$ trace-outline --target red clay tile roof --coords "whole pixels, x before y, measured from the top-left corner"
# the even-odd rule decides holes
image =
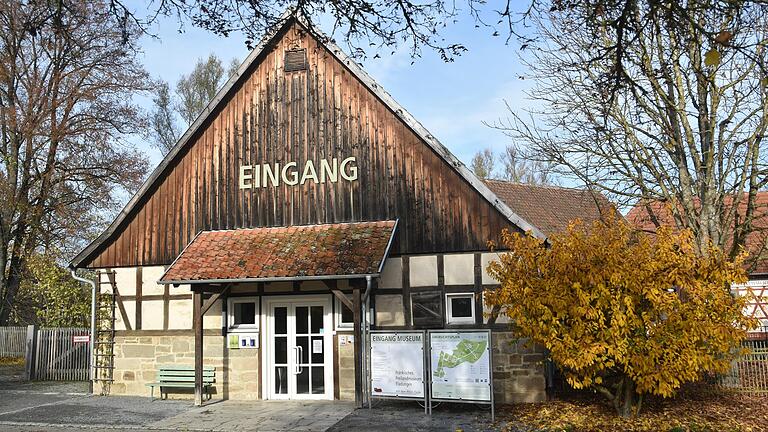
[[[589,190],[549,186],[540,186],[496,180],[485,180],[486,185],[517,214],[538,228],[548,236],[565,230],[569,223],[578,219],[587,224],[600,220],[603,213],[613,208],[609,201],[601,194]]]
[[[203,231],[191,242],[161,278],[160,283],[180,283],[210,281],[253,280],[272,280],[284,278],[375,274],[379,273],[396,226],[396,221],[369,222],[229,230],[223,231]]]
[[[754,219],[752,223],[754,231],[747,236],[745,247],[749,255],[746,268],[751,275],[768,274],[768,192],[759,192],[756,198]],[[649,232],[655,232],[656,226],[651,217],[645,204],[638,204],[626,214],[626,219],[637,228]],[[669,207],[662,201],[649,202],[651,213],[655,215],[661,225],[674,226],[674,221]],[[746,199],[740,201],[739,210],[740,215],[745,214],[746,206]],[[727,200],[725,205],[730,206],[733,200]]]

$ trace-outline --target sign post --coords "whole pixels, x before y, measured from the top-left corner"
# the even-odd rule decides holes
[[[429,373],[430,401],[437,401],[485,404],[490,404],[492,421],[495,421],[495,417],[492,372],[491,330],[431,330],[428,332],[430,367]]]
[[[426,414],[429,406],[429,394],[427,390],[425,345],[426,339],[425,331],[371,331],[369,348],[370,356],[370,397],[382,399],[423,400]]]

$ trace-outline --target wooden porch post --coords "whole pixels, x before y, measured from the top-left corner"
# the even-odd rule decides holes
[[[363,370],[362,359],[362,343],[361,320],[361,289],[359,284],[354,284],[353,291],[353,318],[354,322],[353,326],[354,332],[354,370],[355,392],[355,402],[356,408],[362,408],[363,399],[362,388],[362,374]]]
[[[200,288],[193,288],[193,325],[195,338],[194,347],[195,390],[195,406],[201,406],[203,399],[203,331],[202,308],[202,292]]]

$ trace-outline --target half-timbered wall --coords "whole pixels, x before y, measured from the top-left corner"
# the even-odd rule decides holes
[[[101,249],[97,249],[84,264],[96,268],[169,264],[199,230],[216,230],[243,227],[279,226],[392,219],[401,219],[392,255],[486,249],[486,242],[511,224],[440,156],[425,143],[321,44],[294,24],[251,66],[226,98],[222,107],[210,114],[200,131],[169,166],[156,184]],[[351,156],[356,157],[359,180],[320,183],[308,182],[303,185],[239,189],[239,166],[295,162],[301,167],[306,160],[341,159]],[[284,52],[297,48],[306,48],[308,68],[300,71],[283,72]]]

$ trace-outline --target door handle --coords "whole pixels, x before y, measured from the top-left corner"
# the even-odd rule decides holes
[[[301,366],[301,360],[303,356],[303,347],[301,346],[297,346],[297,372],[295,373],[300,374],[303,370],[303,366]]]
[[[298,371],[299,365],[299,357],[298,353],[299,348],[297,347],[293,347],[294,353],[294,367],[293,372],[295,376],[296,375],[300,372]]]

